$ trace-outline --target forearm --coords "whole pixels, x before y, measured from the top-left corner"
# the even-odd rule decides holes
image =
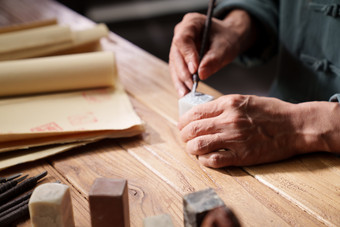
[[[297,141],[296,140],[297,149],[302,153],[321,151],[340,153],[340,106],[338,103],[326,102],[307,102],[294,105],[294,107],[296,114],[293,120],[295,125],[297,125],[296,135]]]

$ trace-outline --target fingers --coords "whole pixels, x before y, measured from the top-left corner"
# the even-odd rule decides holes
[[[186,148],[187,152],[193,155],[201,155],[206,154],[223,148],[227,148],[223,138],[224,136],[220,133],[214,133],[216,134],[211,134],[200,136],[188,141],[187,144]]]
[[[201,33],[204,27],[205,20],[205,16],[197,13],[189,13],[184,16],[182,22],[175,27],[175,31],[173,39],[173,45],[177,46],[177,47],[184,59],[186,63],[191,74],[194,74],[198,69],[199,59],[198,48],[198,44],[201,40],[200,39]]]
[[[218,37],[214,36],[212,40],[209,48],[205,54],[200,64],[198,72],[202,80],[206,79],[231,62],[234,58],[233,52],[231,46],[224,37],[216,36]]]
[[[215,117],[223,113],[223,109],[221,108],[220,107],[218,99],[207,103],[202,104],[195,106],[183,115],[179,120],[178,124],[178,128],[181,130],[190,123],[202,119]]]
[[[204,24],[204,20],[205,16],[195,13],[190,13],[183,18],[182,22],[178,24],[175,28],[174,35],[171,46],[169,57],[169,63],[172,79],[178,94],[181,97],[187,93],[192,89],[193,83],[192,78],[192,74],[196,73],[198,69],[199,59],[198,48],[197,41],[199,40]]]
[[[220,150],[218,151],[212,152],[207,154],[198,156],[198,159],[201,164],[208,167],[214,168],[218,168],[230,166],[236,166],[237,164],[237,157],[233,151],[231,150]]]
[[[219,125],[215,123],[214,124],[214,119],[203,119],[198,121],[192,122],[181,130],[180,133],[180,134],[182,141],[187,142],[192,139],[196,138],[196,137],[205,135],[210,134],[214,134],[219,132]]]
[[[191,75],[188,70],[188,68],[177,48],[178,47],[172,46],[170,52],[169,65],[172,79],[176,90],[179,96],[180,97],[181,97],[188,93],[192,87],[193,81],[192,83]]]

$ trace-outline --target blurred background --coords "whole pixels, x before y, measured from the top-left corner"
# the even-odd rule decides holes
[[[176,24],[180,22],[184,15],[189,12],[199,12],[205,14],[208,6],[208,0],[84,0],[80,1],[76,0],[58,0],[63,4],[96,22],[105,23],[111,31],[126,39],[150,53],[167,62],[174,28]],[[229,65],[204,82],[218,90],[224,94],[244,94],[267,95],[275,72],[276,58],[265,65],[256,67],[249,69],[233,64]]]

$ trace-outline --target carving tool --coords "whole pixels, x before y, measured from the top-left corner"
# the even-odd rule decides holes
[[[1,217],[13,212],[14,211],[25,205],[29,203],[29,198],[25,200],[20,202],[20,203],[15,205],[12,207],[11,207],[8,209],[0,213],[0,217]]]
[[[209,34],[210,30],[212,17],[213,11],[215,4],[215,0],[210,0],[208,8],[207,15],[204,28],[202,41],[200,50],[199,59],[199,65],[204,55],[206,50],[206,46],[209,38]],[[197,95],[196,94],[196,90],[198,85],[199,79],[198,71],[192,76],[193,78],[193,82],[194,82],[192,90],[193,94]]]
[[[23,174],[22,173],[18,173],[11,176],[7,177],[0,177],[0,183],[4,183],[10,181],[19,177]]]
[[[25,204],[19,208],[11,212],[6,215],[0,217],[0,226],[10,226],[14,223],[19,221],[25,217],[29,217],[29,214],[28,203]]]
[[[0,213],[1,213],[21,203],[26,200],[30,200],[28,199],[30,198],[32,194],[32,190],[31,192],[24,194],[26,195],[21,196],[16,199],[5,204],[1,206],[0,207]]]
[[[47,171],[44,171],[44,172],[38,175],[27,179],[21,183],[12,188],[1,194],[0,195],[0,205],[4,204],[6,202],[16,196],[28,190],[29,190],[35,186],[39,180],[47,175]]]
[[[27,179],[25,178],[29,175],[26,175],[16,180],[12,180],[7,182],[0,185],[0,194],[3,193],[8,190],[12,188],[17,185],[17,184],[25,179]]]

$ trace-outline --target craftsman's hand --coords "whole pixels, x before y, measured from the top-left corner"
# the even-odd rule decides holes
[[[224,66],[229,63],[241,53],[248,48],[254,43],[256,36],[256,28],[249,15],[244,10],[233,10],[224,20],[220,20],[213,18],[212,20],[209,37],[211,41],[207,44],[208,48],[199,66],[199,52],[206,16],[198,13],[190,13],[184,16],[183,20],[175,28],[174,35],[170,51],[169,60],[169,64],[174,85],[179,95],[182,96],[192,89],[192,75],[198,71],[200,79],[204,80]]]
[[[330,151],[339,153],[340,149],[340,141],[337,139],[340,134],[340,105],[336,103],[322,102],[310,102],[298,104],[292,104],[274,98],[240,95],[226,95],[208,103],[202,104],[194,107],[181,117],[178,126],[180,130],[181,137],[187,144],[187,152],[193,155],[197,155],[200,162],[204,165],[215,168],[227,166],[244,166],[270,162],[284,159],[297,154],[318,151]]]

